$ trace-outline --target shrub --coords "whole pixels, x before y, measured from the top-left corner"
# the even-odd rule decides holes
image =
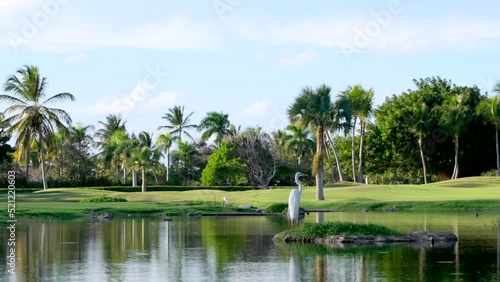
[[[286,203],[276,203],[269,206],[265,209],[265,213],[281,213],[286,209],[288,208],[288,204]]]
[[[86,203],[94,203],[111,202],[127,202],[127,200],[123,198],[117,197],[111,197],[100,195],[102,196],[97,196],[89,198],[83,199],[79,202]]]

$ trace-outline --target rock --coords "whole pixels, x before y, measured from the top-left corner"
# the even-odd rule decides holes
[[[264,213],[265,209],[260,208],[256,210],[255,213]]]
[[[137,215],[133,214],[129,214],[126,216],[131,217],[135,217]]]
[[[170,218],[163,218],[163,220],[161,221],[168,222],[172,221],[172,219]]]
[[[458,240],[458,238],[455,234],[447,232],[434,232],[422,231],[418,232],[412,232],[407,235],[415,241],[420,242],[428,241],[433,243],[434,242],[454,242]]]
[[[388,212],[393,212],[397,211],[396,207],[394,206],[392,207],[386,208],[385,211]]]
[[[366,212],[365,213],[369,211],[369,209],[368,208],[364,208],[363,210],[362,208],[362,212]]]
[[[238,208],[245,209],[250,209],[254,208],[250,205],[241,205],[239,206],[238,207]]]
[[[113,215],[108,213],[103,213],[105,214],[102,214],[96,217],[100,220],[102,220],[113,219]]]

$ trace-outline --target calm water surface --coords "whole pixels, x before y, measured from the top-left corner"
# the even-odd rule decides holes
[[[302,222],[331,221],[345,221],[382,224],[402,232],[421,230],[453,232],[460,237],[457,244],[443,248],[429,248],[410,246],[332,248],[328,246],[275,245],[272,241],[273,235],[287,228],[286,219],[279,217],[187,217],[174,218],[172,222],[164,222],[157,218],[125,218],[106,221],[91,220],[59,221],[35,221],[17,224],[16,237],[17,276],[8,275],[6,262],[8,231],[3,227],[0,233],[0,268],[2,281],[214,281],[446,281],[500,281],[500,231],[491,224],[499,218],[495,215],[448,214],[383,213],[328,213],[307,215]]]

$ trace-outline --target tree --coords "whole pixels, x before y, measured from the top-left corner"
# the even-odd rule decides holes
[[[242,159],[245,164],[246,172],[249,181],[252,186],[267,189],[269,188],[269,184],[276,174],[276,157],[277,153],[273,150],[272,140],[269,134],[263,133],[260,128],[247,128],[242,134],[232,137],[228,140],[234,148],[236,155],[237,156]]]
[[[200,169],[194,165],[194,163],[199,152],[193,145],[185,141],[178,139],[177,142],[177,147],[173,154],[174,159],[177,161],[177,171],[183,175],[183,184],[185,187],[190,176],[194,175],[196,169]]]
[[[459,167],[458,161],[459,153],[459,138],[462,132],[470,121],[471,113],[471,109],[466,105],[466,101],[468,97],[467,93],[459,93],[461,94],[450,96],[444,101],[443,105],[437,108],[441,112],[440,125],[442,126],[446,133],[453,137],[454,146],[455,150],[454,167],[453,172],[451,179],[458,179]]]
[[[352,128],[352,160],[353,182],[362,182],[363,178],[362,172],[363,162],[363,141],[367,119],[370,115],[372,110],[373,90],[372,89],[366,90],[360,85],[355,85],[349,87],[338,95],[338,100],[336,104],[336,109],[344,109],[344,112],[352,114],[352,118],[348,116],[348,120],[352,120],[351,128]],[[361,135],[360,145],[358,175],[356,177],[355,147],[355,140],[356,126],[358,118],[360,121],[360,137]]]
[[[170,181],[169,180],[170,160],[170,149],[176,137],[172,137],[170,133],[166,133],[159,136],[158,137],[156,143],[159,151],[165,153],[164,156],[166,162],[165,166],[166,170],[166,182]]]
[[[43,186],[44,190],[48,189],[46,174],[45,159],[46,149],[54,147],[54,127],[60,132],[68,132],[66,125],[71,123],[71,117],[62,109],[48,107],[51,103],[69,100],[74,102],[75,98],[72,94],[66,92],[57,94],[45,100],[45,93],[47,86],[47,79],[41,76],[38,67],[26,65],[18,70],[14,75],[10,76],[4,84],[5,92],[9,92],[13,95],[0,95],[0,101],[5,101],[13,104],[5,110],[5,114],[14,114],[5,120],[12,125],[8,131],[17,133],[16,148],[24,150],[26,155],[32,147],[30,143],[34,140],[39,143],[39,152],[41,160],[42,178]]]
[[[208,112],[206,117],[202,120],[198,126],[198,131],[206,130],[202,134],[202,140],[206,141],[207,140],[214,135],[216,135],[215,144],[220,145],[224,137],[230,133],[230,123],[228,118],[228,114],[224,114],[223,112],[217,113],[219,112]]]
[[[311,138],[309,130],[304,126],[300,124],[294,124],[287,126],[287,130],[291,132],[286,141],[284,148],[288,151],[293,153],[297,158],[297,162],[300,166],[301,162],[301,159],[306,156],[313,153],[315,145],[315,141]]]
[[[153,139],[152,134],[145,132],[141,132],[138,136],[139,146],[135,148],[132,153],[131,162],[133,167],[142,171],[142,192],[146,192],[147,187],[146,172],[151,169],[158,164],[159,159],[161,155],[159,151],[153,145]]]
[[[169,123],[166,125],[158,127],[158,130],[165,128],[170,130],[171,135],[176,135],[182,142],[182,134],[185,133],[193,142],[194,140],[190,134],[185,130],[198,127],[194,124],[189,124],[190,117],[195,113],[193,111],[185,117],[184,114],[184,106],[180,107],[181,106],[175,106],[169,109],[167,113],[161,118],[164,119]]]
[[[245,165],[242,159],[236,156],[233,145],[227,142],[221,144],[221,146],[212,153],[208,159],[208,163],[202,173],[202,184],[210,186],[215,185],[240,185],[248,182],[244,173],[245,169]]]
[[[499,135],[498,131],[500,130],[500,82],[495,85],[494,92],[498,93],[498,95],[491,98],[487,98],[481,101],[476,109],[476,112],[484,117],[487,121],[495,126],[495,134],[496,154],[497,176],[500,176],[500,163],[499,140],[498,142]]]
[[[420,103],[416,103],[413,108],[413,113],[411,118],[410,131],[414,133],[418,139],[420,155],[422,163],[424,178],[424,183],[427,184],[427,171],[425,158],[424,151],[424,141],[423,136],[428,132],[429,120],[429,110],[424,101]]]
[[[87,155],[86,151],[87,147],[93,142],[93,139],[89,132],[94,130],[94,125],[89,125],[85,126],[80,122],[70,128],[70,135],[69,135],[71,142],[76,143],[77,150],[79,154],[77,161],[78,170],[78,178],[81,179],[81,163],[86,160],[80,159]]]
[[[313,127],[316,131],[317,138],[316,149],[316,155],[314,156],[313,167],[313,173],[316,178],[316,200],[324,200],[323,185],[324,187],[324,169],[323,165],[324,143],[324,134],[331,124],[332,120],[332,104],[330,95],[331,89],[328,85],[321,85],[314,90],[310,87],[305,87],[295,99],[294,103],[287,109],[287,113],[292,123],[299,122],[306,126]]]

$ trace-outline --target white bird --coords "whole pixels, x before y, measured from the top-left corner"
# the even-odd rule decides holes
[[[223,197],[223,206],[227,206],[228,204],[228,198],[227,197]]]
[[[299,179],[299,177],[303,176],[307,176],[306,174],[299,172],[298,171],[295,175],[295,181],[298,185],[298,189],[296,188],[292,189],[289,196],[288,207],[288,218],[291,225],[298,225],[299,213],[300,201],[301,195],[303,188],[302,183]]]

